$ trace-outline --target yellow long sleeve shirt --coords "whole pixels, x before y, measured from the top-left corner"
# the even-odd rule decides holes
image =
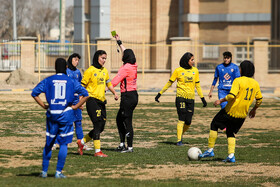
[[[100,69],[93,67],[95,66],[90,66],[84,73],[83,78],[81,82],[82,86],[84,86],[88,92],[90,97],[96,98],[97,99],[103,102],[106,100],[105,95],[105,90],[106,86],[108,87],[112,85],[109,78],[108,70],[104,67],[103,67]]]
[[[162,94],[170,87],[175,80],[177,80],[177,91],[176,96],[178,97],[182,97],[188,99],[194,99],[195,97],[195,87],[196,89],[198,94],[202,99],[203,95],[200,85],[199,74],[197,67],[193,67],[189,69],[185,69],[181,67],[178,68],[176,68],[167,84],[164,87],[159,93]]]

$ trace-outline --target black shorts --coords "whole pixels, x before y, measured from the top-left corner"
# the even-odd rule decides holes
[[[125,92],[121,93],[121,96],[120,109],[122,113],[123,116],[124,114],[124,117],[129,117],[133,115],[133,112],[136,107],[138,103],[138,95],[137,91],[127,91],[129,92]]]
[[[180,97],[176,97],[176,106],[179,120],[182,121],[183,121],[187,124],[185,125],[190,125],[192,120],[192,117],[194,113],[194,100],[192,99],[187,99]]]
[[[223,130],[221,129],[227,128],[227,132],[231,132],[236,134],[242,126],[245,120],[245,118],[236,118],[231,116],[226,113],[225,109],[221,109],[216,115],[212,121],[211,126],[211,130],[219,131],[217,130],[219,129]]]
[[[106,102],[103,102],[99,100],[92,97],[91,97],[87,100],[86,105],[87,110],[89,117],[90,115],[91,120],[93,123],[99,121],[106,121],[106,108],[105,106]]]

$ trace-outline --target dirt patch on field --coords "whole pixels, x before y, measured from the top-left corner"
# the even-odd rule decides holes
[[[38,166],[42,164],[42,160],[41,159],[39,160],[28,160],[15,156],[13,156],[4,160],[8,161],[4,163],[1,163],[0,166],[2,167],[9,168],[13,168],[24,167],[33,166],[37,165]]]
[[[259,163],[257,164],[244,164],[238,165],[221,163],[219,166],[214,166],[207,164],[202,164],[176,165],[172,164],[162,165],[146,165],[146,168],[137,168],[133,165],[121,166],[114,170],[106,171],[99,169],[94,171],[95,176],[90,176],[90,173],[79,173],[72,176],[85,177],[85,176],[89,177],[104,176],[104,174],[110,178],[128,178],[140,180],[161,180],[174,179],[176,178],[181,180],[194,179],[206,181],[217,182],[225,181],[230,182],[231,178],[227,176],[235,176],[234,180],[238,180],[237,178],[244,180],[251,178],[252,176],[257,177],[266,177],[279,178],[280,174],[279,166],[266,166]],[[229,164],[232,167],[228,167]]]

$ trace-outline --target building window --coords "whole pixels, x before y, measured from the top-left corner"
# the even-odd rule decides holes
[[[205,44],[203,47],[203,58],[208,59],[215,59],[219,58],[219,46],[214,44]]]
[[[246,60],[251,60],[249,61],[253,62],[253,49],[251,46],[249,49],[249,59],[247,57],[247,46],[245,47],[246,46],[242,47],[244,46],[240,47],[235,47],[235,56],[233,60],[235,63],[239,65],[242,61]],[[246,45],[245,43],[244,45]]]

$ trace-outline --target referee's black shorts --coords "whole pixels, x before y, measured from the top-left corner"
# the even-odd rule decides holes
[[[194,113],[194,100],[192,99],[188,99],[180,97],[176,97],[176,101],[175,102],[177,110],[178,117],[180,121],[184,121],[186,125],[190,125],[192,120],[192,117]]]
[[[211,123],[211,130],[218,131],[218,129],[222,129],[226,128],[226,132],[228,137],[234,137],[233,133],[236,135],[242,126],[245,120],[245,118],[237,118],[233,117],[226,113],[225,109],[221,109],[216,115],[213,119]]]

